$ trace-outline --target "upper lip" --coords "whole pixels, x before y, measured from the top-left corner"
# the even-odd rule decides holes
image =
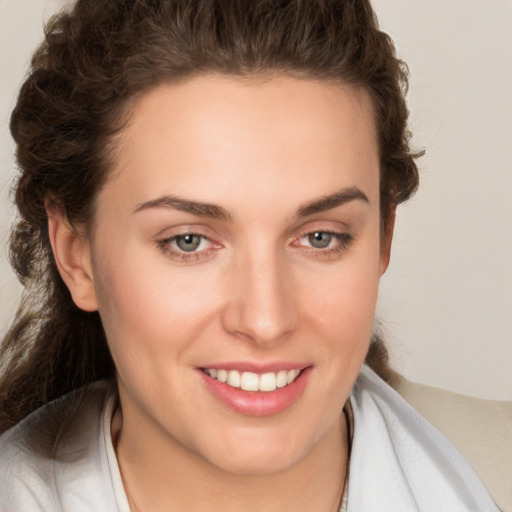
[[[199,368],[203,369],[232,370],[236,370],[240,372],[250,372],[258,374],[263,374],[273,372],[277,372],[281,370],[290,370],[297,369],[302,370],[312,365],[311,364],[305,363],[286,361],[280,361],[265,363],[259,363],[239,361],[240,362],[234,362],[214,363],[200,366]]]

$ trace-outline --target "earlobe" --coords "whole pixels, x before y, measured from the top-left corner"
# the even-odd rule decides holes
[[[396,215],[396,205],[390,211],[386,228],[383,233],[383,239],[381,244],[380,269],[379,268],[381,277],[388,268],[390,260],[392,242],[394,230]]]
[[[94,311],[98,309],[91,261],[90,244],[86,237],[77,232],[69,222],[66,216],[59,207],[47,205],[49,237],[53,253],[59,273],[69,290],[75,304],[81,309],[87,311]]]

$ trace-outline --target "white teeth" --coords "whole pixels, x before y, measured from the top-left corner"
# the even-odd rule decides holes
[[[267,373],[260,376],[259,389],[261,391],[274,391],[276,388],[276,374],[274,373]]]
[[[228,372],[228,378],[227,383],[231,386],[237,388],[241,387],[240,386],[241,381],[241,377],[239,372],[235,370],[232,370]]]
[[[277,373],[276,385],[278,389],[279,388],[286,386],[288,384],[287,377],[287,373],[289,373],[285,370],[282,370]]]
[[[257,374],[249,372],[244,372],[241,377],[241,386],[240,384],[241,389],[248,391],[257,391],[259,384],[259,379]]]
[[[270,372],[263,374],[258,374],[251,372],[240,372],[236,370],[225,371],[221,369],[207,368],[203,371],[212,378],[227,384],[232,387],[236,388],[240,388],[246,391],[253,391],[270,392],[292,383],[298,376],[301,370],[297,369],[287,370],[281,370],[277,372]]]
[[[300,372],[300,370],[295,370],[295,369],[293,370],[289,370],[287,374],[287,383],[289,384],[294,381]]]

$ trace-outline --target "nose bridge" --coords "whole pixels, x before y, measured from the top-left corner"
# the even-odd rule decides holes
[[[228,309],[228,329],[250,339],[260,345],[269,345],[277,342],[294,329],[297,321],[297,313],[294,301],[292,286],[288,269],[285,263],[285,256],[275,249],[260,245],[257,249],[253,247],[240,256],[237,267],[237,290],[232,296]]]

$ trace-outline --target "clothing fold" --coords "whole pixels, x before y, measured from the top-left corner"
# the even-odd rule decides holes
[[[363,366],[350,398],[354,426],[347,485],[341,512],[500,512],[474,471],[452,444],[367,366]],[[0,512],[130,512],[111,437],[111,422],[117,400],[116,387],[110,382],[98,382],[42,407],[0,437]]]

